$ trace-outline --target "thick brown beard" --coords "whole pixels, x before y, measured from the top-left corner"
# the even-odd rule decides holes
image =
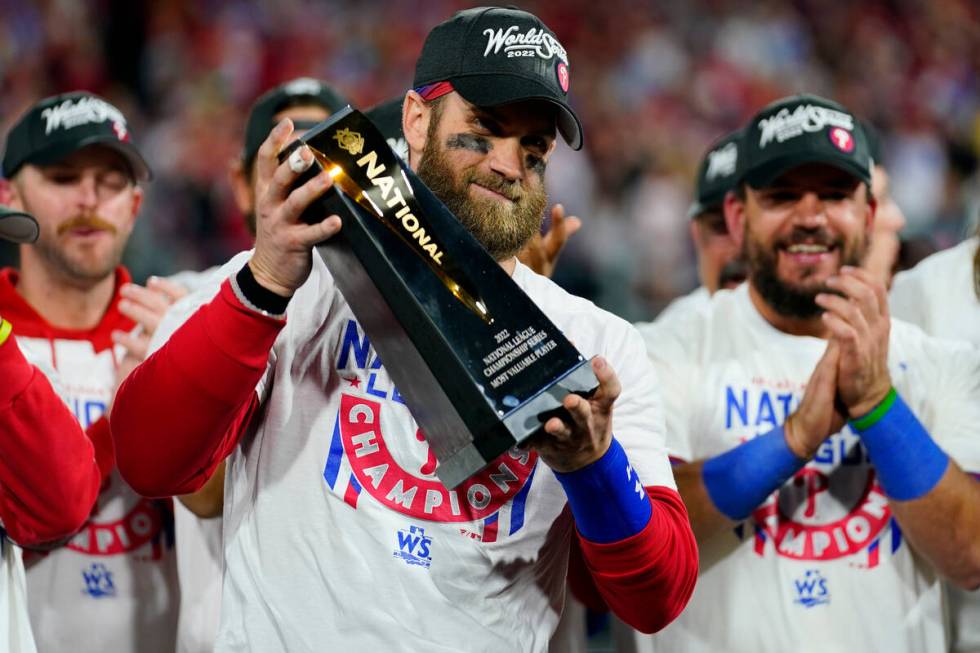
[[[756,240],[746,224],[742,255],[748,266],[751,283],[770,307],[778,314],[787,317],[806,319],[818,316],[824,311],[815,301],[816,294],[834,291],[822,284],[806,286],[788,283],[779,278],[777,269],[779,247],[801,241],[808,237],[816,237],[817,242],[837,247],[841,254],[841,265],[860,266],[865,256],[868,246],[867,238],[862,237],[846,243],[842,238],[833,239],[825,233],[795,232],[787,239],[775,241],[770,247]]]
[[[434,129],[437,121],[433,120],[429,126],[429,132],[417,171],[419,177],[483,246],[495,260],[501,261],[516,255],[540,229],[547,200],[547,195],[542,181],[526,188],[519,182],[508,182],[495,174],[487,178],[475,170],[463,171],[458,181],[444,148],[440,146]],[[473,199],[468,191],[472,181],[504,195],[513,201],[512,205],[489,199]]]

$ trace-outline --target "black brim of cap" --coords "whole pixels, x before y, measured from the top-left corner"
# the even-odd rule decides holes
[[[27,213],[8,208],[0,205],[0,239],[5,239],[17,243],[31,243],[36,241],[39,235],[39,227],[34,217]]]
[[[744,181],[753,188],[763,188],[769,185],[788,170],[811,163],[821,163],[837,168],[868,184],[871,184],[870,169],[865,169],[855,162],[842,159],[832,154],[821,154],[817,153],[807,156],[796,153],[791,153],[784,156],[772,159],[757,167],[746,171]]]
[[[135,179],[139,181],[149,181],[152,177],[151,170],[137,148],[130,143],[122,141],[105,134],[99,134],[70,143],[70,148],[64,143],[56,143],[33,154],[27,162],[37,165],[52,164],[85,147],[97,145],[104,146],[119,152],[127,161],[131,168]]]
[[[453,88],[465,99],[476,106],[493,107],[525,100],[541,100],[549,102],[558,108],[557,121],[558,131],[573,150],[580,150],[583,145],[583,129],[577,116],[568,104],[553,97],[553,93],[537,81],[516,75],[506,74],[481,74],[450,78]]]

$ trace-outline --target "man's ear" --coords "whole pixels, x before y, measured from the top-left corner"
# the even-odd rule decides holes
[[[243,163],[240,158],[235,158],[229,163],[228,170],[228,178],[232,191],[234,200],[239,211],[244,215],[254,210],[254,200],[250,180]]]
[[[0,205],[2,205],[21,210],[25,210],[23,206],[16,188],[12,181],[7,179],[0,179]]]
[[[746,216],[745,206],[745,202],[738,197],[733,191],[728,191],[725,196],[723,204],[723,210],[727,229],[729,234],[738,250],[742,249]],[[746,198],[749,191],[746,188]]]
[[[701,240],[701,233],[700,226],[696,219],[689,219],[689,234],[696,248],[700,244]]]
[[[130,224],[134,223],[138,215],[145,196],[142,188],[137,185],[133,190],[133,196],[131,210],[131,217]]]
[[[409,152],[409,163],[414,166],[421,156],[427,138],[431,109],[417,92],[409,90],[406,94],[403,104],[402,128]]]
[[[867,212],[866,219],[866,234],[870,237],[874,229],[874,223],[878,204],[877,199],[872,195],[870,191],[866,191],[867,195],[867,206],[866,208]]]

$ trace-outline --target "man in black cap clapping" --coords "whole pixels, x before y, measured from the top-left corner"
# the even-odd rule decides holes
[[[762,109],[745,128],[744,162],[736,192],[725,197],[727,224],[748,265],[749,280],[731,292],[716,294],[704,310],[690,313],[670,331],[645,330],[648,349],[661,378],[669,378],[666,403],[668,447],[701,550],[702,571],[695,595],[684,614],[654,639],[656,651],[785,651],[798,649],[919,651],[948,649],[940,575],[968,588],[980,585],[980,485],[963,471],[980,470],[980,351],[929,338],[912,326],[890,319],[884,283],[861,267],[873,231],[872,160],[863,127],[844,106],[813,95],[787,97]]]

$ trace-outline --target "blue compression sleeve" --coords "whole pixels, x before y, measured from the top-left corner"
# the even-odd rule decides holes
[[[783,484],[807,462],[795,456],[786,443],[782,424],[774,429],[713,458],[707,459],[702,468],[703,482],[712,501],[720,512],[735,521],[742,521],[773,492]]]
[[[554,472],[564,490],[579,532],[586,540],[596,543],[606,543],[620,541],[638,533],[646,527],[652,515],[651,502],[636,473],[632,468],[622,447],[614,437],[609,448],[603,456],[582,469],[567,473]]]
[[[881,404],[864,417],[851,421],[850,425],[859,435],[876,470],[879,482],[888,497],[903,501],[919,498],[933,489],[943,476],[949,464],[949,458],[935,442],[896,391],[892,389]]]

